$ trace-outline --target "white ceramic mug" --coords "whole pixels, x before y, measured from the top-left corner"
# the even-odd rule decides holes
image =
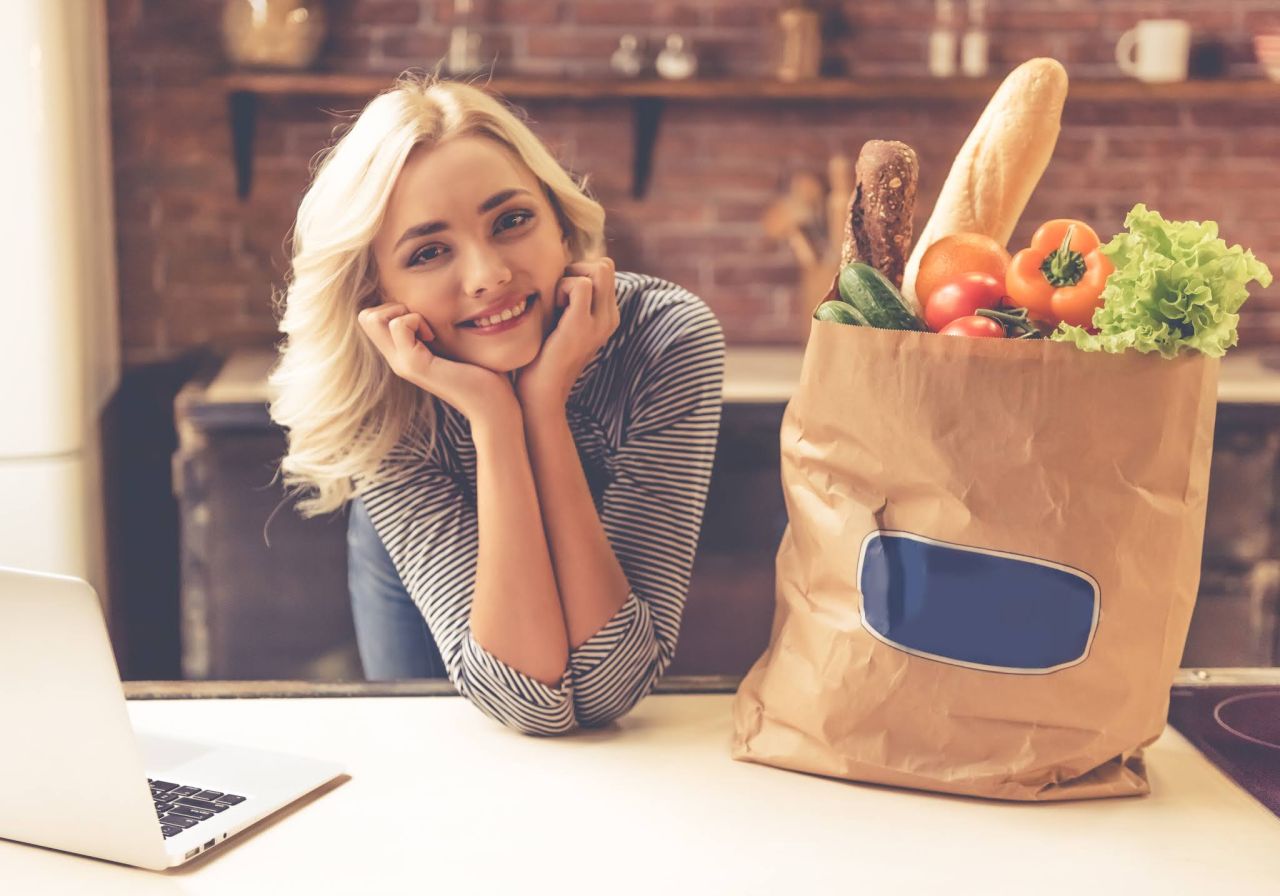
[[[1123,72],[1144,82],[1155,83],[1186,81],[1190,46],[1191,28],[1187,21],[1176,19],[1150,19],[1141,21],[1121,36],[1116,46],[1116,61]]]

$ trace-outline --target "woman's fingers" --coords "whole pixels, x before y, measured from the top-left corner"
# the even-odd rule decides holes
[[[386,333],[388,321],[397,315],[407,312],[407,308],[403,305],[398,303],[390,303],[367,308],[360,311],[357,319],[362,328],[378,343],[380,337]]]
[[[588,278],[592,285],[592,298],[589,309],[596,337],[602,340],[606,339],[617,329],[619,318],[616,297],[616,271],[613,259],[605,257],[596,260],[573,263],[566,268],[566,273],[571,276],[583,276]]]
[[[385,356],[389,356],[393,348],[384,313],[379,315],[377,307],[362,310],[358,316],[358,321],[361,327],[378,350]]]
[[[616,305],[615,265],[611,258],[605,257],[600,260],[600,267],[596,287],[596,296],[597,302],[595,307],[597,312],[604,312],[603,317],[607,319]]]
[[[361,310],[357,315],[358,323],[383,356],[392,373],[449,403],[469,417],[498,408],[498,392],[511,391],[511,384],[503,377],[473,364],[452,360],[435,352],[429,343],[434,342],[437,336],[422,314],[411,311],[401,303],[388,303]]]
[[[407,307],[400,303],[386,303],[362,309],[358,315],[358,319],[362,326],[367,326],[379,323],[384,323],[391,318],[408,311]]]
[[[608,271],[612,273],[616,270],[614,260],[606,256],[598,259],[570,263],[566,268],[566,273],[571,274],[591,275],[598,272]]]
[[[593,284],[593,300],[591,310],[593,314],[598,313],[603,307],[600,303],[601,299],[614,296],[615,286],[615,266],[613,260],[607,256],[599,259],[572,263],[566,267],[566,274],[587,277]]]
[[[564,276],[556,283],[555,290],[555,307],[560,309],[567,308],[570,303],[570,292],[574,282],[580,278],[572,276]]]
[[[411,320],[412,315],[402,315],[389,321],[389,327],[393,343],[398,352],[406,352],[411,350],[416,340],[414,326]]]
[[[564,297],[563,305],[568,309],[568,313],[573,313],[575,317],[581,314],[590,315],[594,285],[589,278],[582,276],[570,276],[562,279],[561,283],[563,287]]]
[[[419,321],[417,329],[419,337],[425,342],[430,342],[435,339],[435,335],[423,317],[418,315]]]
[[[613,259],[606,257],[601,259],[601,271],[597,295],[598,299],[597,310],[600,314],[605,330],[606,337],[612,334],[617,327],[620,316],[617,303],[616,288],[616,271]]]
[[[422,375],[425,371],[415,369],[423,366],[423,357],[435,358],[425,344],[435,338],[433,332],[420,313],[410,311],[401,303],[389,303],[362,310],[358,315],[358,321],[394,372],[402,378],[411,379]]]

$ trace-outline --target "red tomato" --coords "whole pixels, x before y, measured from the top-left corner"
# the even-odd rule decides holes
[[[939,331],[939,335],[967,336],[971,337],[1004,338],[1005,334],[1004,329],[1000,323],[990,318],[979,315],[971,315],[958,318],[945,326]]]
[[[964,274],[936,288],[926,301],[925,320],[931,330],[938,332],[958,318],[974,315],[979,308],[997,309],[1005,293],[1005,286],[1001,280],[988,274],[975,272]]]

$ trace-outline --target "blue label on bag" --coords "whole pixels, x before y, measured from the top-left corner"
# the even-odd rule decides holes
[[[884,642],[912,654],[962,666],[1000,672],[1043,674],[1078,664],[1087,656],[1098,621],[1099,593],[1097,582],[1085,572],[1041,559],[937,541],[904,531],[874,531],[864,540],[859,558],[858,581],[862,596],[862,622],[869,632]]]

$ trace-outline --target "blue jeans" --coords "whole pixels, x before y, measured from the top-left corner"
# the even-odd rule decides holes
[[[348,581],[357,645],[366,680],[377,681],[411,678],[446,678],[443,660],[421,613],[408,594],[385,547],[376,532],[361,500],[352,499],[349,509],[347,537]]]

